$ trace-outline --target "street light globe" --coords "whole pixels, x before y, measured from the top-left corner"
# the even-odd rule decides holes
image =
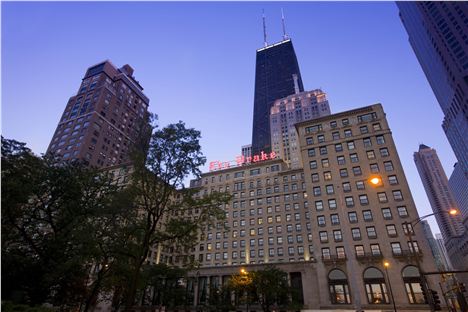
[[[453,215],[457,215],[458,214],[458,210],[456,209],[450,209],[449,212],[449,214],[453,216]]]
[[[390,262],[385,261],[384,264],[385,267],[388,268],[390,264],[388,263]]]
[[[246,274],[246,270],[243,268],[242,267],[240,271],[241,273],[242,274]]]
[[[382,183],[380,182],[382,182],[380,177],[371,177],[373,178],[369,178],[371,179],[369,180],[371,184],[376,186],[380,184]]]

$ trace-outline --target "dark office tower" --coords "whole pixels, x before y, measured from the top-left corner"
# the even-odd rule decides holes
[[[304,91],[302,80],[295,52],[291,40],[287,39],[275,44],[270,45],[257,50],[256,57],[256,68],[254,102],[253,128],[252,139],[252,155],[258,154],[262,151],[267,152],[271,152],[270,116],[270,110],[275,100],[280,99],[292,94]]]
[[[149,99],[142,93],[143,89],[133,76],[133,70],[128,64],[119,69],[114,66],[110,61],[105,61],[94,66],[88,68],[77,93],[69,99],[51,142],[47,152],[53,152],[64,160],[81,159],[90,166],[101,167],[113,166],[127,162],[129,149],[131,145],[139,136],[142,123],[148,113]]]
[[[397,2],[402,21],[409,35],[409,41],[444,113],[443,128],[461,167],[466,176],[468,173],[468,125],[468,2],[458,1],[437,2],[427,1],[419,1],[417,2]]]

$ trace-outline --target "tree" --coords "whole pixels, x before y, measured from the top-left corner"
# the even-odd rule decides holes
[[[128,283],[124,293],[124,302],[126,311],[130,311],[135,303],[138,288],[142,287],[140,282],[143,266],[152,247],[157,245],[192,246],[197,242],[201,231],[209,225],[213,225],[224,218],[224,211],[219,207],[228,201],[230,196],[224,193],[218,193],[214,192],[205,196],[196,196],[198,190],[184,188],[184,180],[190,175],[197,177],[201,174],[199,167],[207,161],[202,154],[199,142],[200,132],[190,128],[186,128],[183,121],[160,129],[152,126],[142,127],[141,140],[136,144],[132,157],[132,174],[130,182],[125,191],[133,200],[133,205],[137,212],[135,218],[129,221],[129,225],[132,229],[132,237],[130,241],[129,252],[131,256],[129,260],[130,273]]]
[[[290,292],[290,288],[288,284],[287,273],[273,266],[269,265],[264,268],[253,273],[253,282],[255,286],[257,295],[258,295],[260,304],[264,312],[269,312],[271,308],[274,304],[279,305],[287,303]]]
[[[51,156],[40,157],[34,156],[24,143],[2,138],[2,273],[2,283],[9,287],[2,287],[2,298],[29,304],[40,304],[47,302],[64,307],[76,307],[88,291],[87,286],[90,264],[101,258],[100,253],[96,253],[95,226],[90,220],[94,220],[103,212],[110,214],[109,209],[118,190],[107,173],[88,168],[77,162],[63,163]]]

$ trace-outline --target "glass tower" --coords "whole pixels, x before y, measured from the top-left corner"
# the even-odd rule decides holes
[[[270,45],[257,50],[256,59],[255,89],[254,98],[253,132],[252,135],[252,155],[258,154],[262,151],[267,152],[271,152],[271,145],[270,122],[269,120],[270,110],[275,100],[283,98],[295,93],[303,92],[304,88],[295,52],[291,40],[287,39],[275,44]]]

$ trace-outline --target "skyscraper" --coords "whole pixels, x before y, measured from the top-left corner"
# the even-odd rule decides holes
[[[433,90],[445,116],[443,122],[443,128],[461,167],[463,168],[464,174],[468,175],[468,121],[468,22],[468,2],[459,1],[437,2],[429,1],[405,2],[397,2],[400,12],[401,19],[409,35],[409,41]]]
[[[440,245],[439,247],[438,243],[434,237],[428,221],[424,220],[420,222],[425,236],[428,241],[434,260],[439,271],[445,271],[450,269],[445,258],[445,256],[441,250],[440,249]]]
[[[266,152],[271,152],[271,143],[270,122],[269,117],[271,108],[275,100],[280,99],[292,94],[304,91],[302,80],[296,56],[291,39],[286,39],[281,42],[266,46],[256,51],[256,65],[253,120],[252,147],[252,155],[258,154],[262,151]]]
[[[142,123],[148,113],[149,100],[142,91],[144,90],[133,75],[133,69],[128,64],[119,69],[114,66],[111,62],[107,60],[96,65],[92,66],[87,70],[77,93],[69,99],[50,144],[47,153],[54,153],[64,160],[80,159],[89,165],[97,167],[105,167],[125,163],[128,159],[128,153],[131,145],[138,137]]]
[[[448,213],[451,209],[458,209],[455,201],[450,191],[448,184],[448,180],[435,150],[421,143],[418,152],[414,152],[414,160],[433,211],[448,251],[452,263],[456,268],[461,259],[457,260],[461,255],[459,251],[458,243],[463,234],[464,230],[460,215],[453,216]]]
[[[330,115],[330,107],[325,93],[321,90],[317,89],[318,90],[308,91],[297,93],[275,101],[271,109],[270,118],[270,123],[272,150],[278,155],[292,168],[297,168],[302,167],[302,162],[297,133],[295,126],[296,123],[325,116]]]

